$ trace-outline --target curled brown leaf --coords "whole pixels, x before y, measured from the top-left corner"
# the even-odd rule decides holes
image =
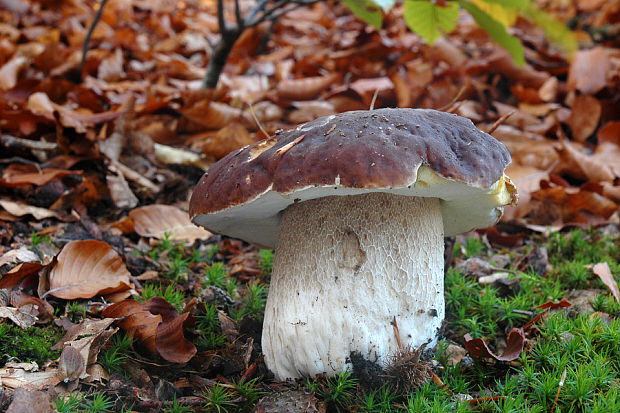
[[[470,334],[465,334],[464,339],[464,346],[473,357],[478,358],[492,358],[498,361],[511,361],[516,359],[519,357],[523,350],[525,342],[525,336],[523,330],[519,328],[513,328],[506,339],[506,347],[502,355],[496,355],[491,351],[484,340],[480,338],[472,338]]]

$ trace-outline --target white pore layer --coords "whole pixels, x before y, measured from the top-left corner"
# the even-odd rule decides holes
[[[270,289],[265,312],[262,341],[266,364],[278,379],[294,378],[324,373],[331,375],[350,367],[349,357],[352,352],[360,353],[364,358],[384,366],[398,347],[391,320],[396,317],[402,343],[416,348],[427,342],[435,343],[437,331],[444,317],[443,254],[443,223],[438,199],[410,197],[381,193],[371,193],[366,195],[336,196],[311,200],[292,205],[284,212],[277,241]]]

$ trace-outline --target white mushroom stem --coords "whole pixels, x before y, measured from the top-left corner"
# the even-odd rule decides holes
[[[266,306],[262,342],[266,365],[278,379],[296,378],[324,373],[332,375],[351,367],[349,356],[355,351],[367,359],[385,366],[398,347],[391,321],[396,316],[403,345],[416,348],[427,342],[433,344],[444,316],[443,258],[443,223],[438,199],[410,197],[381,193],[350,196],[335,196],[311,200],[292,205],[284,211],[277,242],[269,295]]]

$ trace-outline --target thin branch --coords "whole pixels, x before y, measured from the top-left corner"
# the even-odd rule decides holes
[[[241,14],[239,0],[235,0],[235,18],[236,16],[238,30],[243,30],[244,26],[244,22],[243,18]]]
[[[246,27],[253,27],[265,21],[277,19],[278,17],[302,6],[312,4],[317,2],[320,0],[298,0],[294,1],[281,0],[277,1],[270,7],[264,10],[262,15],[252,20],[246,19]],[[289,3],[292,7],[287,7]]]
[[[246,22],[252,21],[256,16],[259,12],[262,12],[267,4],[270,0],[261,0],[254,9],[250,13],[246,20]]]
[[[92,34],[96,26],[100,20],[105,6],[108,0],[101,0],[100,6],[97,12],[85,37],[82,48],[82,57],[78,68],[79,72],[80,80],[82,79],[82,75],[83,69],[86,59]]]
[[[224,14],[224,9],[223,0],[218,0],[217,4],[218,22],[220,33],[223,36],[226,31],[228,30],[226,24]]]

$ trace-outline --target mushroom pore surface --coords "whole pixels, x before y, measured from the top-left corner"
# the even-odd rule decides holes
[[[398,347],[391,320],[395,317],[399,327],[402,343],[416,348],[427,342],[435,343],[437,332],[444,317],[443,256],[443,223],[438,199],[405,196],[377,192],[361,195],[328,197],[310,200],[291,205],[284,211],[277,241],[269,295],[266,306],[262,342],[266,364],[278,379],[294,378],[325,373],[333,375],[350,366],[349,355],[355,351],[366,359],[384,366]]]

